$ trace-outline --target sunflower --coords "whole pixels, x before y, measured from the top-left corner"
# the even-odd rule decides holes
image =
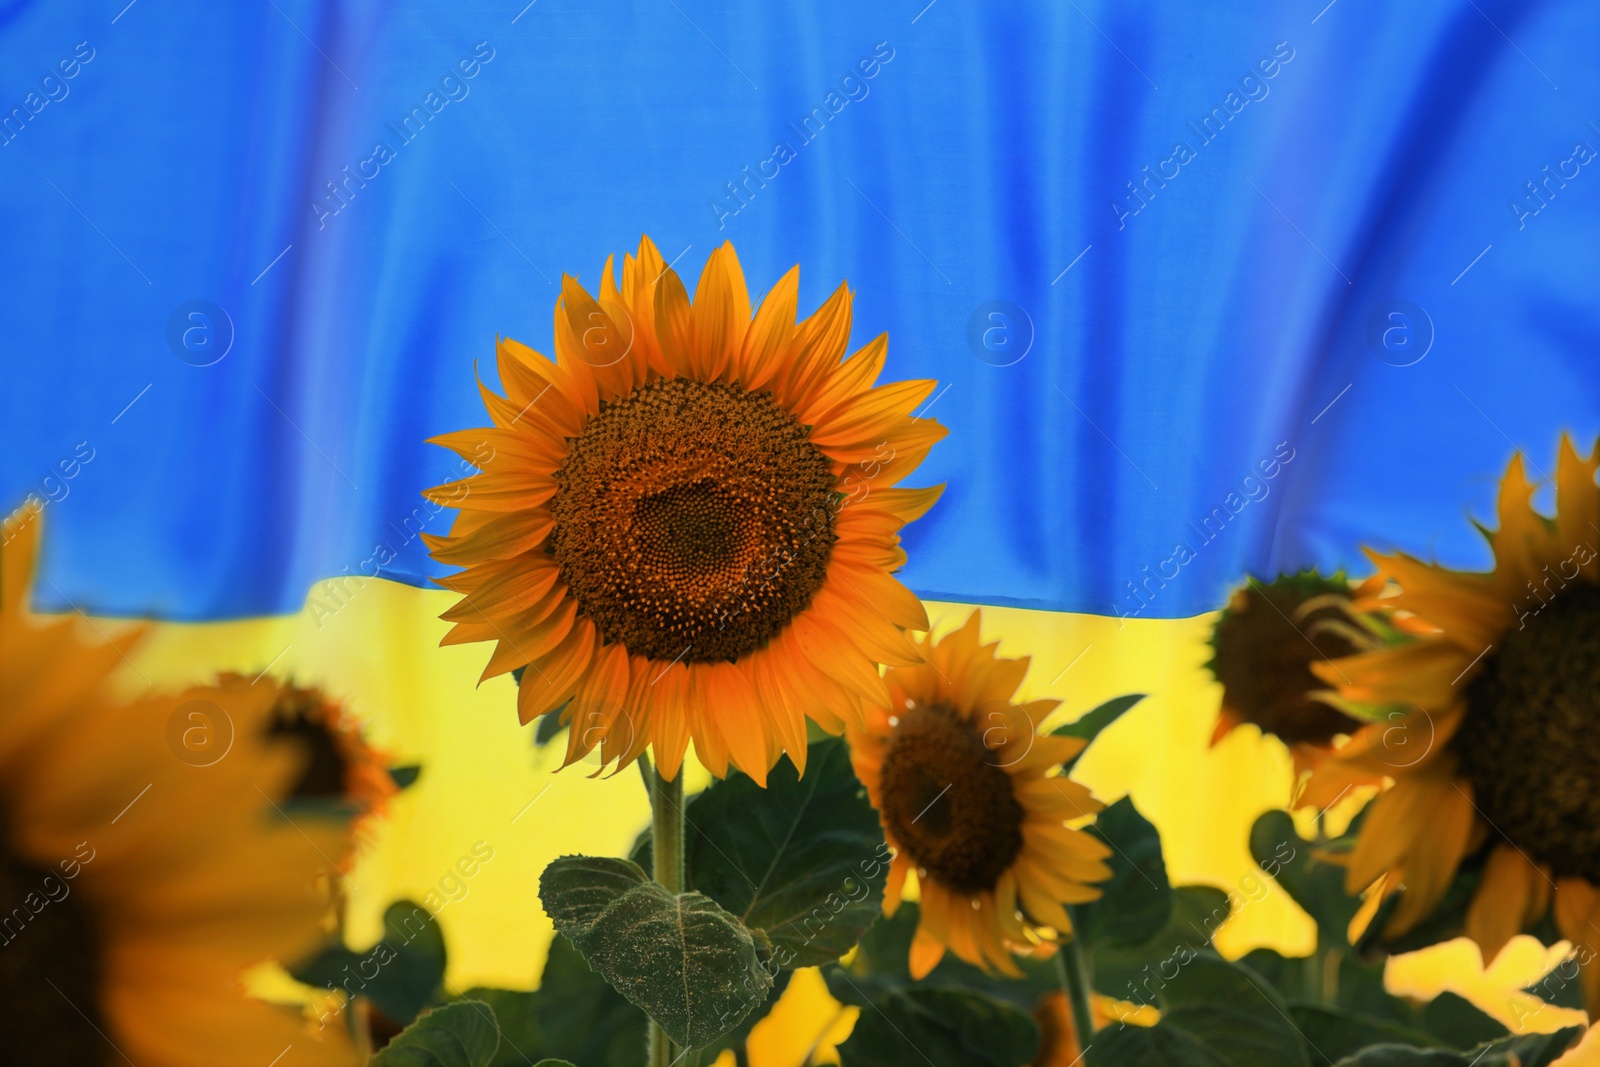
[[[882,335],[842,361],[851,325],[851,294],[843,284],[811,317],[797,323],[798,267],[773,286],[754,315],[734,249],[727,243],[709,256],[693,302],[648,238],[624,262],[619,290],[608,259],[596,299],[567,276],[555,309],[554,362],[507,338],[497,345],[504,398],[479,385],[494,426],[435,438],[479,467],[479,474],[426,491],[432,501],[460,509],[449,536],[426,538],[436,560],[465,569],[439,582],[464,596],[443,617],[454,624],[444,643],[496,641],[483,678],[524,667],[517,702],[522,722],[556,711],[569,723],[568,764],[600,746],[602,764],[624,765],[652,745],[661,775],[674,779],[691,739],[700,762],[721,777],[731,764],[761,781],[783,750],[804,761],[807,716],[832,734],[887,697],[879,666],[916,662],[904,629],[927,629],[920,601],[890,575],[905,562],[897,531],[932,506],[941,489],[893,489],[946,433],[935,421],[911,416],[935,384],[922,380],[873,386],[884,365],[888,341]]]
[[[8,1007],[7,1061],[29,1066],[134,1062],[143,1067],[254,1065],[346,1064],[358,1061],[342,1032],[309,1038],[300,1015],[245,996],[240,975],[266,960],[299,958],[326,940],[337,857],[350,843],[346,819],[302,819],[292,824],[274,810],[305,768],[300,752],[268,739],[273,687],[197,688],[172,697],[116,703],[103,696],[106,678],[124,662],[122,649],[94,633],[86,638],[77,620],[35,617],[25,607],[37,549],[38,518],[29,516],[0,553],[0,903],[0,991]]]
[[[324,810],[330,805],[345,807],[355,816],[354,830],[357,841],[369,839],[373,823],[385,813],[389,799],[398,792],[386,754],[368,744],[359,722],[345,705],[319,690],[261,678],[253,679],[227,672],[218,678],[218,688],[235,689],[266,685],[272,693],[265,729],[268,738],[301,748],[304,766],[285,797],[285,807],[291,810],[302,807]],[[339,865],[346,870],[354,857],[353,846]]]
[[[1354,592],[1342,576],[1327,577],[1309,571],[1281,576],[1268,584],[1250,578],[1236,591],[1214,625],[1210,641],[1213,655],[1207,666],[1223,689],[1221,705],[1211,744],[1215,745],[1240,725],[1250,724],[1288,745],[1298,779],[1338,737],[1356,732],[1360,721],[1315,696],[1326,687],[1311,671],[1314,663],[1378,647],[1388,629],[1370,613],[1358,610],[1352,597],[1374,595],[1378,588],[1370,582]]]
[[[1097,900],[1101,892],[1091,884],[1110,877],[1107,845],[1069,824],[1104,808],[1085,787],[1054,770],[1083,750],[1085,740],[1037,733],[1037,726],[1060,701],[1012,702],[1030,660],[996,657],[997,643],[979,644],[980,612],[974,610],[964,626],[941,639],[919,641],[920,664],[887,671],[888,702],[867,708],[865,726],[847,729],[854,767],[880,817],[893,857],[885,891],[885,912],[894,914],[909,871],[916,869],[920,894],[920,922],[910,949],[910,973],[920,979],[936,966],[947,948],[969,963],[1013,976],[1020,975],[1011,954],[1043,952],[1073,929],[1065,905]]]
[[[1499,529],[1489,536],[1496,566],[1488,573],[1460,573],[1401,554],[1371,557],[1400,590],[1386,605],[1428,631],[1412,641],[1313,666],[1346,705],[1374,718],[1315,772],[1302,803],[1321,804],[1364,776],[1388,776],[1394,783],[1373,801],[1348,861],[1347,884],[1351,892],[1374,886],[1376,898],[1404,891],[1384,932],[1403,934],[1431,912],[1467,859],[1480,869],[1464,928],[1491,962],[1508,940],[1553,909],[1556,927],[1590,960],[1600,948],[1600,763],[1593,743],[1600,719],[1600,492],[1595,479],[1600,450],[1584,459],[1563,436],[1555,485],[1557,513],[1552,519],[1535,512],[1520,454],[1512,460],[1498,493]],[[1585,967],[1591,1017],[1600,1017],[1600,987],[1593,967]]]

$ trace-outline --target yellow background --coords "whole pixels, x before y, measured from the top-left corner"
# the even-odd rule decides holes
[[[377,938],[384,906],[402,896],[435,905],[450,951],[449,983],[457,990],[479,984],[528,989],[537,982],[551,930],[537,899],[537,879],[546,862],[565,853],[623,855],[649,817],[644,791],[633,768],[609,778],[585,777],[596,768],[579,764],[556,774],[561,746],[538,751],[516,717],[513,683],[508,675],[478,684],[487,646],[439,647],[447,626],[437,618],[455,596],[376,579],[320,583],[297,615],[223,623],[161,624],[132,658],[138,669],[121,679],[131,690],[195,681],[223,669],[254,676],[265,669],[346,700],[396,762],[423,764],[420,781],[398,798],[351,874],[350,937],[361,948]],[[1220,691],[1203,667],[1212,615],[1182,620],[1135,620],[985,607],[983,632],[1005,655],[1034,657],[1022,696],[1060,698],[1062,722],[1122,692],[1150,695],[1101,736],[1075,774],[1108,802],[1126,794],[1159,827],[1173,884],[1202,882],[1238,892],[1241,878],[1257,873],[1246,848],[1248,829],[1260,812],[1287,803],[1291,767],[1282,746],[1246,727],[1209,749]],[[1560,957],[1523,938],[1484,976],[1475,948],[1462,942],[1390,964],[1390,987],[1424,996],[1455,988],[1504,1021],[1546,1031],[1574,1021],[1574,1014],[1551,1008],[1530,1014],[1527,997],[1514,994]],[[798,1063],[831,1022],[838,1040],[854,1018],[829,1001],[816,975],[804,975],[751,1043],[762,1067]],[[1218,949],[1232,957],[1264,944],[1291,955],[1308,953],[1315,938],[1310,920],[1274,885],[1267,896],[1240,909],[1219,934]],[[964,621],[970,606],[929,603],[929,615],[940,633]],[[493,858],[465,878],[457,867],[479,841],[493,849]],[[705,774],[690,767],[687,788],[703,786]]]

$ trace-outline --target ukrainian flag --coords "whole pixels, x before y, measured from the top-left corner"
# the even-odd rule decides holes
[[[196,670],[272,671],[343,694],[400,762],[424,764],[355,871],[354,939],[375,937],[384,905],[402,895],[435,904],[449,943],[452,985],[532,986],[550,933],[532,890],[544,863],[563,852],[621,853],[647,818],[637,784],[562,773],[516,721],[509,679],[477,685],[482,649],[439,646],[448,598],[419,535],[445,532],[451,514],[418,494],[466,471],[425,438],[481,422],[474,368],[506,334],[547,352],[562,272],[596,283],[602,262],[647,232],[685,276],[730,240],[758,291],[801,262],[801,306],[814,308],[842,278],[856,294],[854,345],[889,332],[888,378],[938,378],[924,410],[951,428],[918,475],[949,487],[930,516],[908,528],[906,580],[947,630],[977,603],[1008,654],[1034,656],[1028,688],[1080,710],[1128,690],[1151,694],[1099,743],[1078,774],[1102,796],[1129,794],[1160,826],[1174,880],[1231,887],[1252,868],[1245,833],[1256,814],[1287,801],[1287,757],[1244,732],[1208,751],[1218,694],[1202,666],[1211,614],[1243,578],[1311,567],[1366,573],[1362,544],[1478,569],[1489,557],[1462,514],[1491,515],[1495,476],[1515,451],[1548,469],[1559,428],[1591,440],[1600,428],[1595,275],[1600,262],[1599,8],[1573,0],[1251,1],[1216,10],[1160,0],[974,5],[966,0],[741,4],[725,0],[380,4],[341,0],[174,6],[150,0],[57,4],[0,4],[0,305],[6,327],[0,503],[43,509],[46,535],[38,608],[160,620],[127,685],[194,681]],[[1279,893],[1237,915],[1219,942],[1229,955],[1263,944],[1306,952],[1309,921]],[[464,879],[457,860],[493,852]]]

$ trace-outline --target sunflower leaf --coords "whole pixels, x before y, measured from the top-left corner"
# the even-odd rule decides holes
[[[540,983],[536,1015],[546,1042],[543,1054],[564,1057],[576,1063],[625,1063],[642,1060],[647,1024],[645,1014],[618,994],[602,976],[593,971],[568,939],[558,934],[552,939]]]
[[[398,790],[405,790],[415,783],[421,775],[422,769],[421,765],[416,764],[391,766],[386,769],[393,783]]]
[[[543,1056],[548,1050],[548,1044],[538,1022],[537,1008],[541,999],[541,991],[517,991],[497,988],[475,987],[468,990],[459,998],[459,1002],[479,1002],[488,1006],[496,1019],[499,1041],[498,1049],[486,1067],[526,1067],[537,1056]]]
[[[1031,1062],[1039,1047],[1039,1027],[1027,1013],[1008,1002],[980,993],[949,988],[916,987],[893,990],[873,1000],[861,1013],[848,1040],[838,1047],[841,1067],[904,1067],[909,1064],[930,1064],[936,1067],[1020,1067]]]
[[[878,818],[852,769],[846,744],[838,738],[810,744],[803,778],[786,757],[771,770],[765,789],[737,771],[702,792],[689,809],[693,822],[685,849],[688,884],[767,935],[776,965],[786,968],[825,964],[847,953],[879,915],[890,856]]]
[[[1210,947],[1216,932],[1231,915],[1232,905],[1229,894],[1213,886],[1193,885],[1173,887],[1171,916],[1162,928],[1140,943],[1132,945],[1104,943],[1093,947],[1093,981],[1096,992],[1137,1004],[1151,1003],[1153,997],[1153,983],[1158,982],[1160,969],[1171,966],[1168,961],[1186,952],[1198,952]]]
[[[566,704],[541,716],[537,722],[534,734],[534,744],[536,748],[543,748],[559,735],[567,726],[562,714]]]
[[[1336,1062],[1336,1067],[1547,1067],[1572,1046],[1582,1034],[1582,1027],[1573,1026],[1551,1033],[1537,1033],[1509,1037],[1467,1050],[1453,1050],[1393,1044],[1372,1045]]]
[[[1076,720],[1052,730],[1053,736],[1082,738],[1091,745],[1101,732],[1145,697],[1145,694],[1130,694],[1114,698],[1085,713]],[[1065,762],[1062,767],[1069,771],[1082,755],[1080,754]]]
[[[1089,831],[1113,848],[1107,862],[1113,873],[1109,880],[1101,884],[1101,899],[1075,907],[1077,933],[1091,947],[1103,943],[1127,946],[1144,942],[1164,927],[1172,914],[1172,893],[1162,854],[1159,832],[1134,806],[1127,796],[1102,811]]]
[[[339,943],[289,970],[295,979],[306,984],[364,996],[389,1019],[402,1026],[411,1023],[425,1006],[438,1000],[448,960],[442,932],[432,913],[421,905],[408,900],[395,901],[384,912],[384,937],[369,949],[358,953]]]
[[[649,1015],[680,1047],[701,1048],[729,1031],[766,999],[774,982],[760,956],[753,933],[735,916],[701,893],[691,892],[675,896],[649,878],[639,866],[626,860],[570,856],[552,861],[540,878],[540,899],[557,928],[620,995]]]
[[[1423,1025],[1430,1034],[1444,1043],[1458,1049],[1472,1048],[1504,1038],[1510,1034],[1507,1028],[1466,999],[1452,992],[1444,992],[1428,1003],[1421,1013]]]
[[[538,989],[529,992],[477,987],[462,994],[462,999],[483,1001],[493,1009],[500,1027],[501,1045],[490,1067],[524,1067],[544,1056],[584,1064],[643,1065],[647,1025],[646,1015],[616,992],[601,976],[593,971],[567,939],[558,934],[552,940]]]
[[[411,1025],[371,1059],[369,1067],[489,1067],[499,1044],[498,1027],[492,1010],[482,1001],[462,1000],[434,1009]]]
[[[1244,967],[1228,963],[1210,951],[1196,952],[1184,948],[1174,958],[1171,978],[1163,971],[1156,994],[1161,1020],[1152,1028],[1117,1022],[1097,1032],[1085,1053],[1089,1067],[1245,1067],[1270,1063],[1278,1067],[1309,1067],[1311,1062],[1305,1043],[1288,1016],[1287,1005],[1262,979]]]
[[[1361,903],[1360,899],[1347,894],[1344,888],[1345,868],[1316,859],[1312,844],[1300,837],[1289,814],[1281,809],[1265,812],[1256,820],[1250,832],[1249,847],[1256,864],[1277,882],[1288,894],[1317,924],[1319,940],[1324,944],[1347,945],[1347,929]]]
[[[904,901],[893,916],[879,919],[860,941],[848,967],[837,963],[825,966],[822,973],[831,995],[840,1002],[864,1008],[890,993],[915,986],[919,988],[938,987],[980,992],[1010,1002],[1024,1010],[1031,1010],[1044,994],[1059,990],[1060,980],[1053,961],[1019,956],[1013,961],[1024,974],[1020,980],[987,973],[947,952],[931,972],[921,980],[912,980],[908,966],[909,949],[921,915],[916,902]]]
[[[1397,1044],[1424,1046],[1434,1044],[1429,1034],[1389,1020],[1347,1011],[1317,1003],[1291,1002],[1289,1006],[1290,1017],[1310,1048],[1313,1062],[1324,1067],[1374,1044]]]

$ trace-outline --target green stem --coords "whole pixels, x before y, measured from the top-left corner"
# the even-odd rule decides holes
[[[1094,1027],[1090,999],[1092,984],[1087,956],[1083,951],[1079,938],[1075,932],[1071,939],[1061,946],[1056,955],[1056,964],[1063,991],[1070,1005],[1078,1047],[1081,1052],[1092,1042]],[[1074,926],[1081,928],[1075,915]]]
[[[670,783],[662,777],[658,770],[641,768],[646,778],[652,809],[652,845],[653,879],[675,895],[684,892],[684,870],[683,847],[684,835],[683,790],[681,771]],[[652,1020],[649,1029],[649,1067],[670,1067],[675,1058],[672,1041]]]

